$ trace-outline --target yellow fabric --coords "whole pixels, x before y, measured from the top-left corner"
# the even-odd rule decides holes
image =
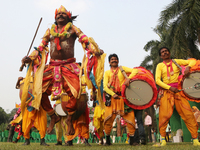
[[[45,65],[46,58],[46,54],[44,49],[42,52],[42,57],[41,64],[37,69],[36,73],[35,73],[33,85],[34,85],[33,93],[32,93],[34,97],[34,100],[32,102],[32,107],[33,107],[38,110],[40,106],[42,94],[42,87],[43,73]]]
[[[64,138],[65,142],[67,142],[67,129],[66,131],[67,127],[66,121],[67,117],[68,116],[62,116],[60,121],[57,123],[55,125],[57,141],[62,141],[62,135]]]
[[[185,98],[181,97],[180,93],[176,93],[172,92],[169,90],[164,90],[163,97],[161,98],[161,102],[159,110],[159,128],[161,136],[164,137],[166,136],[166,131],[167,125],[173,113],[174,106],[174,104],[177,111],[185,123],[187,127],[191,134],[192,138],[197,138],[198,134],[197,132],[198,130],[198,125],[195,118],[189,103]]]
[[[97,57],[97,66],[95,76],[95,81],[97,85],[98,88],[97,93],[97,98],[101,107],[101,108],[105,108],[105,104],[103,102],[101,95],[100,87],[101,83],[102,78],[103,80],[104,64],[106,55],[105,53]],[[82,62],[84,70],[85,77],[85,81],[87,85],[88,89],[92,89],[93,88],[92,83],[88,77],[87,78],[87,74],[86,70],[87,70],[88,57],[86,57],[86,49],[85,51],[86,46],[84,42],[83,41],[82,45],[84,52],[84,56]],[[94,40],[93,38],[89,37],[90,38],[85,37],[83,37],[88,39],[90,44],[87,46],[91,52],[93,54],[89,54],[95,56],[95,52],[100,52],[100,51],[97,44]],[[73,27],[72,27],[76,32],[77,33],[82,33],[82,31],[75,26],[73,24]],[[84,35],[82,34],[81,34],[79,35]],[[80,92],[79,95],[80,97]]]
[[[30,137],[30,129],[31,129],[33,125],[37,128],[38,131],[39,129],[39,132],[41,139],[45,137],[47,125],[47,115],[45,110],[41,107],[40,106],[39,110],[34,109],[30,113],[26,108],[23,116],[22,125],[22,131],[24,134],[24,138],[29,139]]]
[[[110,133],[112,129],[114,120],[116,117],[117,113],[113,113],[111,114],[112,111],[110,107],[106,107],[105,114],[105,118],[107,118],[104,122],[104,127],[106,135],[110,135]],[[132,112],[126,113],[122,116],[125,121],[127,124],[127,126],[129,133],[130,136],[134,136],[135,130],[135,120],[134,111],[130,111]],[[106,113],[109,112],[111,113]]]
[[[41,53],[42,56],[41,63],[38,67],[37,70],[34,75],[33,86],[33,91],[32,93],[34,97],[34,100],[32,102],[32,107],[33,107],[38,110],[39,110],[40,105],[41,101],[42,93],[42,87],[43,73],[45,65],[46,57],[46,50],[48,53],[48,47],[44,47],[43,51]],[[33,62],[31,62],[24,81],[24,85],[22,94],[21,103],[21,108],[22,116],[23,116],[25,109],[26,105],[25,101],[26,102],[28,95],[28,90],[30,83],[30,79],[31,81],[32,74],[31,74],[33,70],[32,63]]]
[[[98,130],[100,128],[101,124],[104,119],[104,117],[105,109],[103,109],[98,105],[97,104],[94,110],[93,123],[94,127]]]
[[[30,83],[32,68],[33,68],[32,65],[32,61],[29,66],[29,68],[27,72],[26,76],[24,80],[24,84],[23,89],[21,100],[21,109],[22,117],[23,117],[26,107],[26,101],[28,97],[28,91]]]
[[[86,93],[86,86],[84,86],[82,85],[81,88],[81,93]],[[86,83],[85,80],[85,76],[82,76],[81,79],[81,84],[84,84]]]
[[[78,119],[73,121],[73,126],[75,130],[75,134],[73,135],[71,135],[67,136],[67,140],[70,141],[74,139],[74,138],[80,134],[83,138],[88,139],[89,139],[89,127],[86,126],[86,119],[83,113]],[[67,132],[67,127],[66,130]]]
[[[112,128],[113,122],[116,117],[117,113],[118,114],[123,117],[123,118],[127,124],[128,129],[131,136],[134,135],[135,129],[135,120],[134,111],[132,111],[128,113],[124,113],[124,101],[120,95],[120,99],[113,99],[115,98],[111,97],[111,106],[105,108],[105,109],[104,126],[106,135],[110,135],[111,130]]]
[[[16,119],[11,121],[10,124],[19,123],[22,119],[22,113],[20,113],[20,114]]]
[[[104,78],[103,82],[104,86],[104,91],[105,89],[106,93],[110,94],[112,96],[115,94],[112,90],[107,87],[108,84],[113,74],[111,71],[112,70],[107,70],[104,74]],[[131,73],[129,76],[129,78],[131,78],[135,76],[138,72],[138,71],[139,70],[130,68],[123,66],[122,65],[123,70],[127,73]],[[121,71],[119,71],[118,74],[118,76],[120,84],[120,87],[121,89],[123,82],[124,84],[125,78]]]
[[[174,76],[170,75],[170,80],[168,80],[167,75],[167,69],[166,65],[162,62],[157,65],[156,72],[155,76],[156,84],[165,89],[169,89],[170,87],[170,86],[166,84],[174,83],[178,82],[178,78],[180,71],[180,69],[173,63],[172,62],[172,67],[174,72]],[[192,67],[196,64],[196,60],[192,59],[192,60],[174,59],[177,63],[178,64],[181,66],[188,66]],[[170,70],[170,67],[167,68]],[[169,63],[166,64],[169,65]],[[161,80],[162,77],[162,82]]]

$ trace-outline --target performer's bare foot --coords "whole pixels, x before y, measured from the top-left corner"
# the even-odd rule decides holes
[[[60,121],[60,117],[58,116],[54,113],[54,114],[49,117],[51,117],[51,121],[49,127],[47,129],[47,133],[51,133],[51,131],[52,131],[55,124],[59,121]]]
[[[68,127],[67,135],[74,135],[75,134],[75,130],[72,123],[72,115],[68,115],[66,121],[66,123]]]

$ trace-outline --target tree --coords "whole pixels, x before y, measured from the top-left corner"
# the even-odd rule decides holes
[[[144,49],[146,52],[150,51],[150,55],[147,55],[140,65],[141,66],[145,67],[146,69],[150,70],[155,74],[156,67],[159,62],[161,62],[161,57],[160,59],[159,54],[158,52],[159,48],[165,46],[169,48],[170,48],[172,42],[170,38],[169,37],[168,33],[168,29],[162,30],[159,28],[157,27],[152,30],[159,36],[160,40],[152,40],[148,42],[147,43],[144,47]]]
[[[173,39],[172,40],[171,51],[172,56],[176,57],[177,58],[183,58],[187,59],[188,57],[192,57],[198,59],[200,58],[200,53],[197,45],[200,44],[200,1],[198,0],[173,0],[173,2],[168,5],[165,10],[162,11],[159,19],[159,23],[158,28],[162,31],[168,29],[169,33],[169,38]]]
[[[0,126],[3,122],[4,124],[8,122],[8,118],[7,114],[4,110],[4,109],[0,107]]]

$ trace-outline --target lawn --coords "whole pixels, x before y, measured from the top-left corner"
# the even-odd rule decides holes
[[[98,145],[95,143],[90,144],[93,145],[90,147],[86,146],[83,144],[74,144],[74,146],[66,147],[68,146],[56,146],[52,143],[47,143],[51,146],[45,147],[47,146],[40,146],[40,144],[38,143],[31,143],[31,145],[27,146],[23,146],[22,143],[13,144],[13,143],[0,142],[0,150],[67,150],[65,149],[72,150],[111,150],[132,150],[130,149],[139,150],[148,150],[152,149],[167,150],[195,150],[200,149],[200,146],[198,147],[193,146],[192,143],[179,143],[181,144],[175,143],[170,143],[166,146],[164,147],[156,148],[152,147],[152,144],[150,144],[143,146],[132,146],[125,144],[114,144],[110,146],[104,146]]]

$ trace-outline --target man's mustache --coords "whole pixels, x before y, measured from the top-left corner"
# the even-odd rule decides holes
[[[57,19],[61,19],[59,18],[65,19],[61,14]]]

